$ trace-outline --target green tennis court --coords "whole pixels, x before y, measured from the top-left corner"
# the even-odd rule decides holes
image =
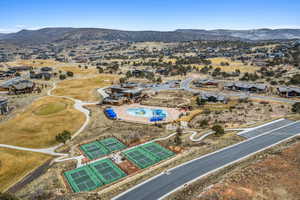
[[[145,168],[155,164],[155,163],[159,162],[159,159],[158,159],[145,151],[141,148],[139,147],[135,147],[137,148],[134,148],[124,152],[124,154],[128,159],[134,163],[140,168]]]
[[[89,166],[96,175],[104,184],[108,184],[120,179],[125,176],[126,176],[126,173],[124,172],[116,165],[109,159],[104,159],[91,164]]]
[[[125,145],[121,142],[115,138],[113,137],[109,137],[111,138],[107,138],[100,141],[98,142],[104,146],[111,152],[124,149],[126,148],[126,145]]]
[[[144,145],[141,146],[142,149],[148,152],[155,157],[160,160],[160,161],[165,159],[174,155],[175,153],[163,147],[157,143],[153,142],[152,143],[148,143]]]
[[[85,144],[81,146],[80,147],[84,153],[88,158],[92,160],[95,159],[99,158],[110,153],[111,152],[102,145],[96,141],[94,141],[94,142],[86,144]]]
[[[103,185],[103,184],[89,168],[90,167],[85,166],[69,171],[65,172],[64,174],[69,184],[74,192],[89,191],[91,191]]]

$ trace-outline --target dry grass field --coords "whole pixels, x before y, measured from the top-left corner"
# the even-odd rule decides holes
[[[3,148],[0,148],[0,184],[0,192],[4,191],[35,169],[40,166],[52,157],[47,155],[37,153],[21,151]]]
[[[58,62],[53,60],[47,59],[49,60],[36,59],[32,59],[30,60],[18,60],[11,62],[7,62],[6,64],[10,66],[31,66],[35,68],[36,66],[36,68],[40,67],[44,67],[48,66],[49,67],[54,66],[60,64],[62,64]]]
[[[219,103],[208,103],[206,104],[202,107],[197,108],[189,112],[189,114],[180,118],[179,121],[185,121],[189,122],[195,117],[200,114],[205,110],[214,111],[221,111],[228,110],[230,107],[235,106],[239,103],[238,102],[237,100],[230,100],[227,104]],[[196,104],[196,100],[194,97],[193,102],[193,106],[198,107]]]
[[[132,45],[135,46],[136,49],[142,49],[146,48],[152,50],[154,49],[159,50],[165,48],[171,47],[175,45],[175,44],[170,43],[158,42],[138,42],[140,43],[136,43]]]
[[[235,70],[239,70],[243,73],[247,72],[252,73],[253,73],[260,68],[259,67],[248,65],[243,64],[242,62],[236,61],[231,61],[230,59],[221,57],[217,57],[219,58],[212,58],[208,60],[211,60],[212,64],[211,64],[213,68],[221,68],[222,71],[229,72],[234,72]],[[231,65],[227,66],[221,66],[220,63],[222,62],[227,62]],[[200,69],[204,67],[203,65],[199,65],[195,67],[197,67]]]
[[[85,116],[80,112],[73,108],[73,102],[70,100],[62,98],[50,97],[45,97],[36,101],[23,112],[17,115],[13,118],[0,124],[1,135],[0,136],[0,143],[21,146],[26,147],[39,148],[43,148],[51,146],[56,144],[55,137],[60,131],[67,130],[73,132],[79,129],[85,120]]]
[[[99,95],[96,91],[97,88],[100,88],[108,86],[112,84],[118,80],[118,76],[114,75],[105,75],[101,74],[90,78],[75,79],[69,80],[65,80],[61,82],[57,85],[57,87],[53,92],[54,95],[63,96],[67,96],[85,101],[95,101],[99,100]]]
[[[74,73],[74,76],[78,76],[93,75],[98,74],[98,70],[95,68],[89,68],[85,69],[82,65],[82,67],[78,67],[78,65],[74,65],[73,63],[73,65],[67,64],[68,65],[64,65],[56,67],[59,70],[66,72],[66,71],[70,71]]]

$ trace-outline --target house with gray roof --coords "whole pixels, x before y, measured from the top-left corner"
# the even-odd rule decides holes
[[[267,85],[263,84],[250,83],[242,82],[229,82],[224,84],[224,89],[236,91],[254,92],[260,93],[268,91],[267,90]]]
[[[229,99],[226,96],[214,93],[203,92],[199,94],[198,97],[199,98],[200,98],[206,101],[211,102],[218,102],[227,103]]]
[[[119,85],[115,85],[108,88],[106,90],[109,95],[109,97],[104,98],[102,102],[103,103],[105,104],[120,105],[124,103],[131,103],[140,101],[140,100],[148,95],[144,94],[143,95],[144,88],[138,87],[138,84],[134,83],[127,83],[125,84]]]
[[[204,79],[197,79],[199,80],[194,80],[193,83],[196,87],[216,87],[218,86],[218,82],[214,80]]]
[[[292,87],[286,87],[280,86],[282,87],[278,87],[277,90],[280,96],[287,97],[300,97],[300,88]]]
[[[3,85],[2,84],[2,88],[6,88],[9,92],[8,94],[15,95],[28,93],[32,93],[35,87],[35,83],[29,80],[19,79],[20,80],[15,80],[7,83]]]

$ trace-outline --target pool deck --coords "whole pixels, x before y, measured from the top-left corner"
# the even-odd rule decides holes
[[[174,108],[169,108],[153,106],[149,106],[137,104],[132,104],[128,105],[116,106],[112,107],[117,114],[118,119],[125,121],[139,123],[147,124],[162,123],[166,123],[174,121],[178,119],[181,112],[178,110]],[[127,109],[129,109],[130,108],[141,108],[160,109],[164,110],[167,112],[167,116],[165,120],[157,122],[150,122],[150,119],[146,117],[144,117],[134,116],[127,113]]]

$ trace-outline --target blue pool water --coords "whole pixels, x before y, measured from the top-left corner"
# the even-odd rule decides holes
[[[145,117],[150,119],[154,117],[159,117],[157,118],[165,119],[167,115],[167,112],[165,110],[161,109],[142,108],[129,108],[128,110],[127,108],[127,113],[130,115],[137,117]]]

